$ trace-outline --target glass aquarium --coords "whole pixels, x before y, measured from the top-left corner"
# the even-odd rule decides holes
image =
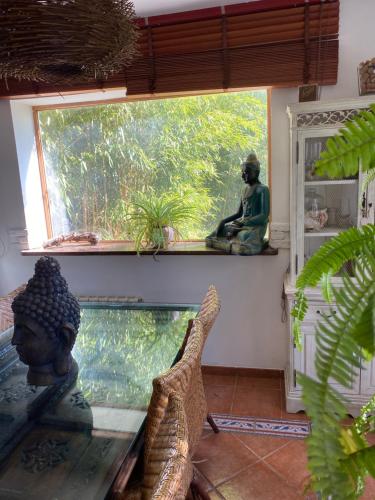
[[[28,367],[19,361],[14,346],[10,344],[13,328],[0,335],[0,498],[57,499],[62,500],[104,498],[108,495],[121,466],[125,463],[143,427],[152,390],[152,380],[173,365],[183,342],[189,319],[194,318],[199,307],[192,305],[90,302],[81,304],[81,323],[73,353],[78,366],[78,376],[73,375],[60,384],[51,386],[35,386],[27,384]]]
[[[137,304],[132,307],[128,305],[112,306],[91,303],[81,306],[81,324],[73,354],[80,368],[77,385],[90,405],[112,405],[137,409],[147,409],[152,389],[151,380],[171,366],[182,343],[188,322],[197,313],[193,306],[166,306]]]

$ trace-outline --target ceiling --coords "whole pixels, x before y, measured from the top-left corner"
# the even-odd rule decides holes
[[[206,8],[224,5],[244,3],[248,3],[249,0],[153,0],[133,0],[133,2],[137,16],[142,17],[146,17],[155,15],[186,11]],[[258,1],[256,0],[250,0],[251,1]]]

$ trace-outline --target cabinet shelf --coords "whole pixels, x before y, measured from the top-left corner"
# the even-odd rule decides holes
[[[311,181],[306,181],[304,182],[305,186],[316,186],[337,185],[344,185],[357,184],[358,180],[359,179],[345,179],[341,180],[331,180]]]
[[[313,231],[306,231],[305,229],[304,233],[305,237],[327,237],[336,236],[340,232],[345,230],[349,228],[345,228],[334,226],[328,226],[330,227],[325,227],[319,231],[311,230]]]

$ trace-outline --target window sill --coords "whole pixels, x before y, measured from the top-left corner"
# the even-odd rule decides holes
[[[71,255],[75,256],[84,255],[137,255],[133,242],[121,241],[107,241],[105,242],[100,242],[96,245],[71,243],[49,248],[37,248],[28,250],[24,250],[20,253],[25,256],[36,256],[51,255],[58,256]],[[166,250],[161,249],[157,251],[150,249],[141,250],[140,255],[153,255],[157,252],[157,255],[230,255],[223,251],[206,247],[204,241],[187,241],[174,243]],[[267,252],[267,250],[260,255],[265,256],[278,254],[277,248],[275,253]]]

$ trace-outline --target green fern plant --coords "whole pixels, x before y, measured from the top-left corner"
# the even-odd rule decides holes
[[[143,248],[152,248],[157,252],[162,248],[167,248],[171,231],[174,239],[181,235],[181,228],[189,221],[199,219],[195,206],[173,193],[165,193],[159,196],[154,193],[147,193],[139,193],[132,205],[133,210],[129,218],[132,227],[131,231],[134,238],[135,247],[138,253]]]
[[[365,477],[370,474],[375,478],[375,446],[370,446],[366,438],[367,432],[375,432],[375,417],[370,415],[375,412],[375,395],[371,398],[351,427],[345,428],[340,424],[346,414],[345,403],[341,394],[335,389],[334,382],[349,388],[361,365],[362,359],[370,360],[375,354],[375,224],[369,224],[360,228],[351,228],[328,241],[308,261],[297,280],[296,303],[292,311],[296,344],[301,345],[300,327],[308,308],[304,289],[320,284],[323,297],[328,304],[335,300],[337,314],[327,314],[317,327],[316,336],[317,347],[315,360],[316,380],[299,373],[299,381],[303,389],[303,399],[312,421],[312,431],[308,441],[308,458],[314,488],[321,493],[323,499],[353,500],[362,495]],[[352,122],[347,122],[339,134],[327,141],[327,149],[316,163],[316,173],[332,177],[349,177],[357,174],[360,166],[367,175],[367,183],[375,179],[375,105],[371,105],[370,109],[359,113]],[[344,275],[341,287],[334,287],[330,279],[348,262],[354,263],[354,276]]]

